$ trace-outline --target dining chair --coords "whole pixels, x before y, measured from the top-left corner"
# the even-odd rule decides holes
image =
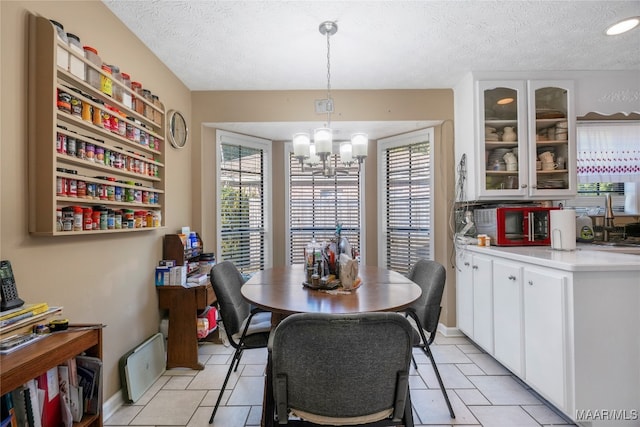
[[[430,360],[436,377],[445,399],[451,418],[455,418],[454,412],[432,353],[430,347],[435,338],[441,311],[441,302],[446,279],[446,270],[441,264],[432,260],[422,259],[417,261],[408,273],[408,278],[420,286],[423,292],[420,297],[404,312],[415,321],[414,335],[414,342],[417,347],[421,348]],[[413,359],[414,367],[419,369],[415,359]],[[429,332],[429,337],[425,336],[425,331]]]
[[[224,330],[229,342],[235,350],[217,400],[208,424],[212,424],[219,406],[232,371],[237,370],[244,350],[262,348],[267,348],[271,326],[271,313],[252,307],[241,295],[241,287],[244,283],[244,279],[233,263],[229,261],[224,261],[213,266],[210,272],[210,281],[217,298],[217,305]]]
[[[413,419],[409,387],[409,373],[413,343],[413,331],[409,321],[399,313],[374,312],[369,313],[334,314],[322,313],[299,313],[288,316],[274,329],[269,345],[269,371],[275,408],[266,408],[266,416],[274,418],[279,425],[296,426],[320,425],[379,426],[403,425],[413,427]]]

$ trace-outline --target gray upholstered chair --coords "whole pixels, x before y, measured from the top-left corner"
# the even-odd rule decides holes
[[[408,320],[399,313],[365,313],[347,314],[301,313],[286,317],[273,331],[269,346],[270,372],[275,408],[266,408],[268,417],[275,413],[278,424],[293,426],[306,425],[413,426],[412,411],[408,380],[413,342],[413,330]]]
[[[421,259],[409,271],[408,278],[420,286],[422,290],[421,297],[406,310],[406,314],[414,320],[416,325],[414,339],[415,345],[422,349],[430,360],[450,413],[451,418],[456,418],[430,347],[435,338],[441,310],[441,302],[446,279],[446,269],[436,261]],[[414,358],[414,365],[417,370],[418,366]],[[429,338],[425,334],[425,330],[429,333]]]
[[[227,260],[213,266],[210,272],[210,280],[217,298],[217,305],[227,338],[235,351],[208,424],[212,424],[232,371],[237,369],[244,350],[248,349],[267,348],[271,326],[271,314],[251,307],[249,303],[243,298],[240,290],[244,283],[244,279],[233,263]]]

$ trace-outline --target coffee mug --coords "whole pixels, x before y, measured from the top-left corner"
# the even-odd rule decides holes
[[[558,164],[553,162],[543,162],[542,165],[542,170],[548,171],[550,170],[554,170],[558,168]]]
[[[536,170],[541,170],[542,168],[542,161],[538,160],[537,162],[536,160]]]
[[[509,171],[517,171],[518,169],[518,164],[516,163],[506,163],[506,170]]]
[[[553,162],[553,157],[554,157],[553,153],[552,153],[548,151],[542,153],[538,156],[539,158],[542,162]]]

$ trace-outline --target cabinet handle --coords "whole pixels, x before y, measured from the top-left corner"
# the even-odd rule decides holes
[[[528,283],[530,286],[533,286],[533,281],[531,280],[529,280]]]
[[[473,265],[472,268],[476,270],[478,269],[478,266],[477,265]]]
[[[521,188],[524,188],[522,189],[527,188],[527,184],[521,184]]]
[[[532,189],[533,187],[534,189],[538,187],[536,185],[532,185]]]
[[[465,262],[464,265],[468,267],[470,264],[469,262]]]
[[[509,275],[508,278],[510,280],[516,281],[514,280],[516,280],[516,276],[512,275]]]

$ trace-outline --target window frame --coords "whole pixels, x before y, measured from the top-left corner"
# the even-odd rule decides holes
[[[377,192],[378,196],[378,265],[387,268],[386,260],[387,254],[386,242],[388,233],[386,226],[387,218],[386,205],[387,201],[386,180],[386,160],[385,151],[389,149],[418,143],[426,140],[430,144],[429,175],[432,191],[430,191],[429,204],[430,202],[429,219],[431,226],[429,233],[429,259],[434,260],[434,190],[433,186],[434,182],[435,132],[433,127],[428,128],[378,140],[377,148],[378,172]]]
[[[273,257],[272,253],[273,243],[272,202],[272,141],[266,139],[250,136],[238,134],[227,131],[217,129],[215,139],[216,161],[216,199],[218,204],[222,198],[222,192],[223,186],[221,180],[221,175],[222,159],[220,153],[222,144],[233,145],[239,145],[263,151],[263,191],[264,201],[263,205],[264,233],[264,241],[263,256],[265,268],[271,268],[273,264]],[[221,209],[217,208],[216,213],[216,256],[219,261],[223,261],[222,254],[222,226]]]
[[[290,249],[291,247],[291,223],[290,200],[291,187],[290,184],[291,178],[290,157],[293,152],[293,146],[291,141],[284,143],[284,152],[283,159],[285,167],[285,198],[284,196],[286,222],[285,225],[285,236],[284,257],[286,263],[292,256]],[[360,174],[358,189],[360,204],[359,218],[360,228],[360,235],[359,239],[360,247],[360,251],[359,255],[361,260],[366,258],[366,216],[364,213],[366,204],[365,189],[364,185],[366,174],[366,159],[361,165],[359,174]]]

